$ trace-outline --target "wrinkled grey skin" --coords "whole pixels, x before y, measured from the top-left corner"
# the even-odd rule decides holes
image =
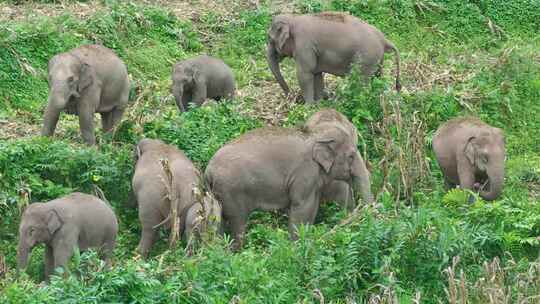
[[[352,188],[359,189],[363,202],[369,204],[373,203],[373,196],[371,191],[370,174],[366,167],[365,162],[357,150],[357,157],[360,161],[357,168],[352,171],[360,175],[353,175],[351,180],[346,181],[336,180],[332,182],[323,189],[322,202],[327,202],[332,201],[340,203],[342,207],[350,211],[354,208],[354,196],[352,192]],[[340,127],[347,131],[348,137],[354,147],[358,147],[358,132],[355,126],[341,113],[333,109],[322,109],[311,116],[305,123],[305,129],[311,132],[320,132],[333,127]]]
[[[73,193],[66,196],[44,203],[34,203],[28,206],[23,213],[19,229],[18,260],[18,270],[24,270],[27,266],[30,253],[35,246],[41,243],[45,244],[44,268],[46,281],[55,269],[59,267],[65,267],[77,246],[81,252],[93,247],[101,250],[108,269],[115,244],[118,230],[118,222],[113,210],[103,201],[91,195],[80,193]]]
[[[251,131],[222,147],[210,161],[205,172],[205,179],[217,200],[221,202],[223,219],[228,225],[234,238],[233,250],[241,248],[249,214],[255,210],[273,210],[289,208],[289,233],[292,240],[297,239],[297,227],[301,224],[312,224],[317,213],[323,188],[335,180],[349,181],[353,175],[361,175],[354,171],[359,161],[356,147],[352,145],[344,128],[334,127],[316,133],[284,128],[269,127]]]
[[[467,117],[452,119],[444,124],[438,129],[433,138],[433,147],[436,157],[445,179],[448,188],[452,188],[458,185],[462,188],[477,191],[482,198],[489,201],[497,199],[500,195],[503,188],[505,172],[504,164],[505,160],[505,138],[501,129],[492,127],[476,118]]]
[[[235,91],[235,78],[233,73],[229,66],[219,59],[205,55],[201,55],[176,63],[173,68],[172,77],[172,93],[175,98],[177,106],[181,112],[188,111],[188,103],[193,103],[198,106],[202,105],[208,97],[217,101],[223,98],[230,99],[234,97]]]
[[[142,256],[146,258],[157,237],[157,228],[162,225],[170,230],[170,202],[165,198],[168,193],[165,186],[166,176],[159,159],[167,159],[173,176],[173,182],[176,195],[179,199],[177,214],[180,220],[181,234],[183,233],[186,213],[195,202],[193,188],[199,186],[200,174],[198,170],[182,151],[157,139],[141,139],[135,148],[137,160],[132,185],[133,190],[139,210],[139,217],[142,227],[142,234],[137,250]]]
[[[91,145],[95,144],[94,127],[94,113],[100,113],[104,132],[109,132],[120,121],[128,102],[130,83],[126,67],[122,60],[112,51],[104,46],[96,45],[84,45],[53,57],[49,62],[48,69],[49,94],[47,106],[44,115],[44,122],[41,134],[48,137],[53,135],[59,118],[60,112],[64,110],[68,113],[78,115],[82,136],[85,142]]]
[[[396,82],[396,89],[400,90],[401,86],[399,79],[400,59],[398,50],[378,29],[355,17],[343,13],[333,12],[325,12],[320,14],[306,15],[295,15],[287,14],[274,16],[268,33],[267,52],[267,61],[274,76],[287,96],[290,90],[281,73],[279,64],[284,57],[291,57],[295,59],[297,76],[305,102],[312,103],[321,99],[324,93],[324,72],[339,76],[349,74],[353,63],[358,63],[362,74],[366,80],[375,73],[382,74],[382,65],[385,52],[391,51],[395,53],[395,61],[397,69]]]

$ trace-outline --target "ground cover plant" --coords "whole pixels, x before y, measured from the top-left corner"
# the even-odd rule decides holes
[[[0,230],[0,303],[467,303],[537,303],[540,299],[540,76],[540,7],[537,1],[418,1],[390,0],[386,1],[334,0],[185,2],[181,1],[8,1],[0,4]],[[315,224],[302,230],[299,242],[289,242],[284,213],[256,213],[251,217],[244,251],[230,253],[226,237],[186,255],[182,243],[169,250],[165,234],[146,262],[134,253],[141,232],[136,210],[126,207],[133,171],[132,146],[142,137],[159,138],[182,149],[202,169],[220,146],[249,130],[266,125],[298,126],[320,107],[334,107],[354,122],[360,132],[359,149],[369,164],[379,208],[361,206],[350,216],[333,204],[322,206]],[[394,92],[391,60],[386,60],[384,76],[363,87],[356,72],[345,78],[329,77],[330,98],[317,106],[301,105],[284,96],[268,68],[264,54],[267,28],[273,14],[281,12],[312,13],[326,10],[346,11],[380,28],[399,47],[402,59],[402,93]],[[101,43],[117,52],[127,64],[132,83],[129,109],[113,135],[97,132],[98,147],[86,147],[81,141],[76,118],[62,114],[55,138],[38,137],[48,92],[46,74],[49,57],[83,43]],[[56,275],[48,285],[42,283],[42,247],[35,250],[26,274],[15,277],[19,217],[26,204],[49,200],[74,191],[93,193],[102,190],[120,219],[120,234],[111,271],[104,271],[95,251],[76,255],[71,262],[71,274],[66,280]],[[507,144],[506,177],[503,195],[495,201],[468,203],[468,193],[460,190],[445,191],[441,174],[431,149],[431,137],[440,124],[457,115],[475,115],[505,131]],[[170,72],[175,61],[202,53],[222,58],[234,70],[240,92],[232,103],[213,104],[180,114],[170,93]],[[287,59],[282,65],[286,81],[298,91],[293,62]]]

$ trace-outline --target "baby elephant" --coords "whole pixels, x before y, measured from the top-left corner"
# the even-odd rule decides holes
[[[173,68],[172,77],[172,93],[175,97],[176,103],[180,111],[184,112],[188,110],[188,103],[193,103],[198,106],[202,105],[207,98],[218,100],[222,98],[233,98],[235,93],[235,78],[233,73],[229,66],[219,59],[205,55],[201,55],[177,63]]]
[[[459,184],[461,188],[477,191],[484,200],[494,200],[500,196],[503,187],[505,172],[504,168],[505,156],[505,138],[501,129],[490,126],[476,118],[467,117],[452,119],[441,126],[436,132],[433,138],[433,148],[438,162],[442,170],[447,186],[452,188]]]
[[[77,246],[81,252],[91,248],[103,249],[102,256],[108,268],[110,264],[110,258],[115,247],[118,228],[117,219],[112,209],[103,201],[91,195],[80,193],[71,194],[45,203],[34,203],[28,206],[23,213],[19,231],[18,258],[18,269],[25,269],[28,262],[29,255],[34,247],[41,243],[45,243],[45,278],[48,279],[54,269],[58,267],[65,267]]]
[[[54,133],[60,113],[63,109],[70,114],[78,115],[82,136],[85,142],[91,145],[95,144],[94,129],[94,114],[100,112],[103,130],[108,132],[119,122],[127,106],[130,88],[130,82],[128,76],[126,65],[112,50],[100,45],[84,45],[53,57],[49,62],[48,67],[49,95],[44,117],[43,127],[41,132],[42,136],[50,136]]]
[[[207,193],[196,200],[198,201],[192,205],[187,212],[185,223],[184,238],[189,245],[194,241],[198,241],[202,240],[203,236],[206,232],[213,232],[217,235],[221,235],[222,233],[221,215],[222,209],[220,203],[209,193]]]
[[[138,204],[139,216],[142,226],[142,234],[138,249],[139,253],[146,258],[157,237],[157,228],[163,224],[170,230],[170,201],[166,198],[169,194],[166,185],[167,181],[165,172],[160,160],[164,159],[168,160],[168,165],[172,174],[172,188],[179,200],[177,214],[180,221],[181,236],[187,224],[187,233],[192,233],[192,225],[196,225],[196,219],[198,206],[194,190],[199,186],[200,178],[200,172],[182,151],[157,139],[142,139],[136,147],[137,162],[132,183],[133,191]]]

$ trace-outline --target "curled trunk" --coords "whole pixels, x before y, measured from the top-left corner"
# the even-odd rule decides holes
[[[281,59],[273,44],[272,43],[268,43],[267,48],[267,60],[270,68],[274,76],[286,95],[290,94],[290,90],[281,73],[279,64]]]
[[[484,200],[491,201],[497,199],[501,194],[504,182],[504,165],[499,166],[495,166],[489,169],[488,170],[489,190],[481,190],[479,194]]]

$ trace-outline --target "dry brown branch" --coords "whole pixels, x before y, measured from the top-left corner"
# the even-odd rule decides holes
[[[429,164],[426,159],[426,152],[424,139],[427,132],[427,127],[420,117],[420,112],[413,112],[412,115],[402,116],[401,111],[400,98],[392,96],[388,97],[383,94],[380,95],[380,104],[383,114],[383,119],[378,122],[374,122],[371,126],[374,134],[380,134],[384,141],[384,146],[375,146],[383,156],[382,160],[378,164],[382,169],[383,182],[381,187],[377,193],[377,198],[382,191],[388,191],[394,194],[397,209],[402,198],[410,200],[413,196],[414,191],[418,188],[418,184],[426,181],[429,174]]]
[[[8,271],[8,269],[4,255],[0,254],[0,278],[4,278]]]
[[[169,246],[172,248],[180,238],[180,218],[178,213],[179,199],[177,190],[175,186],[173,173],[170,167],[169,160],[167,159],[160,159],[159,161],[162,167],[164,172],[164,176],[161,176],[162,181],[165,186],[166,192],[164,199],[167,199],[170,203],[170,208],[169,219],[171,227],[169,242]]]

